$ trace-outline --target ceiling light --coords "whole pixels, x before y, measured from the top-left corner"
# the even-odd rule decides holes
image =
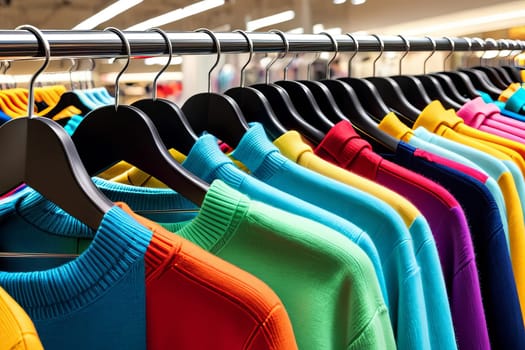
[[[225,1],[223,0],[204,0],[166,13],[164,14],[134,25],[125,30],[144,30],[155,27],[159,27],[192,16],[196,14],[201,13],[214,8],[224,5]]]
[[[333,0],[333,4],[342,4],[346,2],[346,0]]]
[[[351,3],[354,5],[360,5],[365,3],[367,1],[365,0],[351,0]]]
[[[88,30],[93,29],[100,24],[105,22],[115,17],[121,13],[137,5],[144,0],[119,0],[80,23],[73,28],[73,30]]]
[[[253,31],[260,28],[267,27],[273,25],[291,20],[295,18],[295,11],[291,10],[286,11],[269,16],[250,21],[249,20],[246,24],[247,31]]]

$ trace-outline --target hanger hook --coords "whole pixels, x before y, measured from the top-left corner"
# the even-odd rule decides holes
[[[470,54],[471,57],[472,55],[472,39],[468,37],[463,37],[463,39],[467,42],[468,46],[468,51]]]
[[[505,50],[509,52],[504,56],[501,56],[501,51],[503,51],[503,49],[500,49],[498,56],[499,57],[498,61],[501,62],[501,58],[502,59],[508,63],[508,57],[509,57],[511,53],[510,46],[510,41],[506,39],[498,39],[500,40],[495,40],[498,46],[499,49],[501,43],[501,45],[503,45]]]
[[[374,59],[373,64],[373,77],[377,76],[376,75],[376,64],[377,62],[383,54],[384,50],[384,42],[378,35],[374,34],[372,34],[378,41],[380,45],[380,52],[378,56]]]
[[[68,69],[70,84],[71,90],[75,90],[73,80],[72,73],[78,66],[78,61],[72,58],[67,58],[71,64],[70,68]]]
[[[115,80],[115,110],[118,110],[120,89],[119,84],[120,79],[123,74],[127,69],[130,63],[131,59],[131,47],[129,42],[122,31],[114,27],[108,27],[103,30],[106,31],[110,31],[118,35],[122,42],[125,48],[126,52],[127,58],[126,62],[124,66],[118,74]]]
[[[331,77],[331,70],[330,72],[331,65],[338,55],[339,53],[339,49],[338,44],[334,37],[331,33],[325,32],[323,32],[319,33],[325,35],[331,40],[334,51],[334,54],[328,62],[327,60],[326,69],[326,79],[330,79]]]
[[[283,79],[286,80],[287,80],[289,67],[290,67],[292,63],[296,60],[299,55],[298,53],[295,53],[289,61],[285,66],[283,70]]]
[[[399,60],[399,75],[403,74],[402,73],[402,62],[404,59],[408,54],[410,50],[410,42],[402,35],[397,35],[404,41],[405,45],[405,51]]]
[[[346,33],[347,36],[351,38],[354,44],[355,48],[355,49],[352,55],[349,59],[348,64],[348,77],[352,76],[351,75],[351,65],[353,60],[358,53],[359,51],[359,43],[357,39],[351,34],[350,33]]]
[[[522,50],[521,46],[521,42],[517,40],[512,40],[513,44],[514,44],[514,48],[511,53],[513,52],[517,52],[517,53],[513,55],[511,54],[512,58],[509,58],[510,63],[511,61],[512,66],[516,66],[516,57],[520,54]],[[516,50],[516,45],[519,48],[517,49]]]
[[[197,32],[202,32],[207,34],[211,37],[217,52],[217,55],[215,63],[213,64],[208,73],[208,93],[212,92],[211,91],[211,78],[213,70],[218,66],[221,56],[221,46],[219,41],[215,34],[210,30],[206,28],[201,28],[194,31]]]
[[[455,42],[450,37],[446,36],[444,38],[449,41],[451,49],[449,52],[449,53],[443,60],[443,71],[446,71],[446,63],[449,58],[454,54],[455,50]]]
[[[47,67],[50,61],[51,51],[49,43],[44,37],[42,32],[37,28],[31,25],[23,25],[15,28],[17,30],[26,30],[32,33],[37,39],[39,46],[44,50],[45,58],[43,65],[33,74],[31,78],[29,83],[28,98],[28,117],[33,119],[34,115],[34,90],[35,82],[37,78]]]
[[[311,80],[311,68],[312,66],[319,58],[321,54],[320,52],[316,52],[315,55],[314,59],[307,65],[307,79],[310,80]]]
[[[274,29],[269,32],[279,35],[283,41],[285,48],[284,52],[282,55],[278,55],[274,58],[271,61],[265,68],[265,83],[268,84],[269,82],[269,74],[271,66],[275,63],[278,59],[283,58],[288,54],[289,50],[289,42],[283,32],[279,30]]]
[[[88,71],[91,73],[91,81],[87,83],[86,87],[87,86],[88,88],[90,83],[93,89],[95,86],[93,75],[93,73],[96,67],[96,62],[94,58],[88,58],[89,62],[90,60],[91,65]]]
[[[254,47],[252,39],[251,39],[245,31],[238,29],[233,31],[240,34],[246,39],[249,49],[249,56],[247,61],[243,66],[241,69],[240,74],[240,87],[243,88],[245,87],[245,71],[248,65],[251,63],[254,52]]]
[[[488,46],[487,44],[488,42],[492,42],[497,49],[498,53],[490,60],[496,60],[496,58],[499,58],[502,50],[500,47],[499,43],[494,39],[492,38],[486,38],[484,39],[483,39],[486,51],[488,50]]]
[[[7,75],[8,70],[11,68],[11,62],[10,60],[6,60],[1,62],[3,62],[4,69],[3,72],[4,75]],[[16,80],[13,75],[8,75],[11,77],[13,89],[17,87],[17,83]]]
[[[168,59],[166,63],[161,69],[155,77],[153,81],[152,92],[152,99],[155,101],[157,98],[157,83],[160,76],[167,70],[171,63],[172,59],[173,51],[172,44],[168,36],[162,29],[156,28],[151,28],[146,31],[151,32],[156,32],[160,34],[162,36],[165,41],[166,46],[168,50]]]
[[[429,39],[432,45],[432,51],[429,56],[426,57],[423,64],[423,74],[426,74],[426,65],[430,58],[435,54],[437,45],[436,42],[433,38],[429,36],[425,36],[425,38]]]
[[[477,37],[473,38],[470,40],[478,42],[483,49],[483,53],[480,55],[479,60],[479,65],[482,66],[483,66],[483,57],[484,57],[486,52],[487,52],[486,42],[482,39]]]

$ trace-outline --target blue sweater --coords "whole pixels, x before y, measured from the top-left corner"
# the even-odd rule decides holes
[[[115,206],[106,214],[97,232],[93,232],[37,193],[28,189],[0,203],[0,232],[4,251],[70,253],[77,250],[80,255],[72,261],[55,258],[2,259],[2,271],[0,275],[0,283],[30,316],[46,349],[146,349],[145,267],[144,256],[151,238],[151,232],[139,224],[121,209]],[[80,254],[78,246],[90,247]],[[55,214],[62,218],[57,221]]]
[[[402,349],[415,348],[430,348],[427,318],[423,291],[421,271],[416,260],[414,245],[411,236],[402,219],[392,208],[382,201],[364,192],[323,176],[304,168],[281,155],[279,151],[269,140],[260,124],[254,123],[244,135],[232,156],[244,163],[255,177],[274,187],[327,210],[357,225],[369,234],[379,253],[385,277],[393,326],[398,346]]]

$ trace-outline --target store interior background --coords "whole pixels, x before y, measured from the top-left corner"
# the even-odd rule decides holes
[[[204,27],[216,32],[229,32],[237,29],[250,30],[249,21],[285,12],[291,18],[283,22],[253,29],[258,32],[274,29],[296,33],[318,33],[324,30],[334,34],[351,33],[355,35],[403,35],[407,37],[442,36],[525,40],[525,1],[477,0],[444,0],[440,1],[422,0],[401,0],[395,1],[369,0],[225,0],[224,4],[207,11],[161,26],[164,31],[190,31]],[[41,29],[73,29],[86,19],[110,5],[117,0],[0,0],[1,29],[13,29],[18,25],[31,24]],[[187,97],[206,90],[208,71],[215,59],[214,55],[184,55],[173,59],[172,65],[160,78],[161,95],[182,104]],[[78,66],[70,75],[71,61],[57,58],[39,80],[43,84],[60,83],[68,86],[72,83],[77,88],[87,81],[93,81],[96,86],[105,86],[112,91],[116,74],[125,60],[97,59],[94,71],[90,71],[91,62],[84,60],[76,62]],[[132,8],[94,27],[101,30],[109,26],[125,30],[148,19],[194,4],[196,1],[178,0],[121,0],[138,2]],[[129,103],[148,94],[155,74],[162,66],[164,59],[135,59],[121,80],[125,103]],[[213,90],[220,91],[238,85],[240,68],[247,60],[249,54],[223,54],[219,65],[213,75]],[[301,55],[291,63],[289,78],[306,79],[306,66],[317,58],[313,67],[314,77],[322,74],[326,60],[331,57],[331,53]],[[31,61],[14,61],[6,73],[0,76],[0,84],[24,86],[38,63]],[[372,76],[372,63],[379,53],[359,53],[352,61],[352,77]],[[385,52],[377,63],[376,74],[385,76],[399,73],[399,60],[403,53]],[[413,52],[403,59],[403,74],[417,74],[423,72],[423,62],[430,52]],[[247,70],[247,85],[264,80],[263,67],[270,58],[257,53]],[[447,61],[447,69],[479,63],[480,53],[456,53]],[[347,75],[348,53],[341,53],[331,68],[335,77]],[[442,71],[446,52],[438,52],[427,62],[427,71]],[[289,55],[271,68],[271,80],[282,79],[282,68],[293,57]],[[497,58],[484,60],[484,64],[497,64]]]

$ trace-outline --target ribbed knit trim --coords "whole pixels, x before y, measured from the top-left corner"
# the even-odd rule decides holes
[[[245,215],[249,207],[249,199],[245,196],[229,187],[220,180],[215,180],[210,186],[198,215],[188,224],[181,229],[177,234],[191,241],[204,249],[213,253],[217,253],[229,240],[234,234],[237,229],[240,222]]]
[[[121,209],[115,206],[106,213],[98,230],[95,234],[92,242],[87,250],[74,260],[53,269],[33,272],[0,272],[0,283],[24,308],[36,320],[43,320],[63,316],[76,311],[99,298],[124,276],[133,265],[143,258],[151,239],[151,232],[139,224]],[[68,220],[61,228],[67,230],[72,220]],[[49,221],[62,221],[53,220],[50,216]],[[71,227],[76,230],[76,225]]]
[[[224,164],[232,164],[233,162],[227,156],[223,154],[218,145],[218,141],[212,134],[207,134],[200,136],[191,149],[187,157],[182,164],[187,169],[205,181],[210,182],[216,178],[216,170]]]
[[[15,213],[24,220],[42,231],[59,236],[63,236],[81,238],[93,238],[94,232],[89,227],[67,213],[57,205],[47,200],[36,191],[30,190],[13,202]]]
[[[190,221],[182,221],[184,222],[165,223],[157,223],[160,225],[165,229],[168,231],[173,232],[177,232],[181,231],[184,227],[190,223],[192,222]]]
[[[93,178],[94,183],[105,195],[113,201],[118,201],[127,203],[134,211],[153,210],[165,210],[192,209],[196,208],[195,204],[190,201],[180,194],[168,188],[150,188],[133,186],[109,181],[99,178]]]
[[[257,123],[250,123],[250,128],[242,138],[235,150],[231,154],[235,159],[239,160],[253,173],[256,178],[263,180],[267,179],[273,176],[277,171],[283,167],[284,163],[288,161],[284,156],[282,156],[277,148],[268,138],[261,124]]]

